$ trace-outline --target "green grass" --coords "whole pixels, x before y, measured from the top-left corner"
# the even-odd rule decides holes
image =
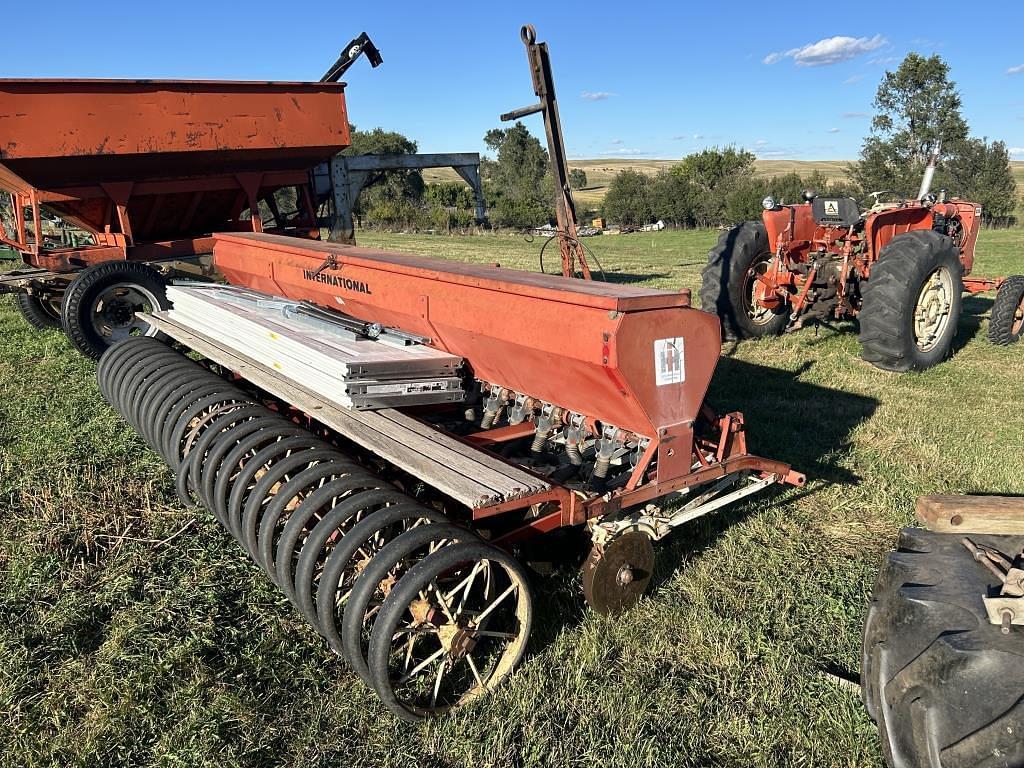
[[[1024,362],[1024,348],[995,348],[984,340],[990,297],[969,299],[954,360],[920,375],[889,375],[860,362],[854,334],[808,330],[771,341],[727,346],[708,398],[716,408],[746,411],[752,450],[790,461],[812,478],[804,491],[767,495],[681,530],[659,550],[655,588],[633,611],[612,621],[586,611],[573,572],[536,580],[537,629],[524,665],[494,695],[453,716],[422,726],[399,725],[333,656],[208,514],[184,509],[174,497],[171,472],[103,402],[94,385],[94,370],[59,334],[30,332],[7,297],[0,299],[0,686],[0,766],[467,765],[880,766],[877,736],[855,695],[834,685],[817,671],[824,663],[857,671],[861,624],[878,563],[901,527],[911,522],[913,499],[921,493],[1024,492]],[[610,274],[664,288],[697,287],[699,268],[715,232],[666,232],[588,239]],[[539,245],[506,235],[458,238],[363,234],[362,244],[533,269]],[[1024,272],[1024,229],[982,233],[977,273]]]

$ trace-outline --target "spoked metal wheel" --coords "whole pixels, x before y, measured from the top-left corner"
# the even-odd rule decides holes
[[[99,294],[92,308],[91,325],[97,335],[109,344],[131,336],[154,336],[158,332],[135,314],[160,310],[160,303],[155,294],[145,287],[137,284],[124,282],[109,286]]]
[[[429,524],[407,531],[390,542],[377,553],[358,577],[345,604],[342,626],[342,637],[345,656],[356,673],[368,684],[372,685],[366,657],[366,650],[374,622],[385,600],[399,580],[418,563],[441,548],[472,535],[462,529],[446,524]]]
[[[532,604],[524,571],[514,559],[490,545],[474,542],[449,545],[427,556],[400,579],[383,604],[372,632],[368,660],[374,686],[383,702],[402,719],[416,721],[466,703],[491,690],[512,670],[524,653],[532,620]]]
[[[343,657],[348,657],[342,642],[341,627],[345,607],[357,581],[388,543],[405,533],[431,523],[443,523],[447,520],[442,514],[417,504],[406,502],[375,511],[354,525],[342,535],[321,565],[319,559],[300,562],[296,578],[300,605],[305,605],[315,589],[315,614],[311,620],[328,642],[333,650]],[[300,561],[306,556],[303,551]]]
[[[952,305],[953,285],[953,277],[949,269],[944,266],[940,266],[928,275],[922,287],[914,311],[913,325],[915,343],[922,352],[930,352],[944,335],[950,320],[950,309]]]

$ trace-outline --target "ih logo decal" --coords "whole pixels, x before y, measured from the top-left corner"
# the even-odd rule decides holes
[[[839,217],[839,205],[837,200],[826,200],[824,203],[824,212],[826,216],[835,217]]]
[[[681,383],[685,381],[685,367],[684,338],[679,337],[654,340],[654,346],[655,370],[657,386]]]

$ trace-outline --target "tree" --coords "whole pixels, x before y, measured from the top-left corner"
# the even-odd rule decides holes
[[[516,227],[533,227],[549,221],[553,214],[553,186],[547,178],[548,158],[546,150],[521,122],[516,122],[512,127],[488,131],[484,138],[485,145],[496,154],[495,159],[483,158],[481,162],[481,173],[485,188],[485,197],[492,205],[491,219],[496,225]]]
[[[450,230],[452,226],[461,227],[471,226],[475,221],[475,200],[472,189],[464,183],[456,182],[439,182],[426,185],[424,199],[430,221],[435,227]]]
[[[587,176],[584,170],[577,168],[572,168],[568,174],[568,180],[570,188],[574,190],[579,190],[585,188],[587,185]]]
[[[724,149],[713,147],[685,156],[677,167],[680,174],[706,192],[712,191],[722,182],[737,176],[752,176],[755,156],[749,152],[731,146]]]
[[[651,183],[650,200],[653,211],[652,218],[663,219],[666,223],[679,227],[693,227],[697,225],[696,216],[700,192],[693,183],[675,170],[677,166],[658,172]]]
[[[417,210],[421,207],[424,189],[422,175],[419,170],[383,171],[371,178],[363,188],[354,208],[355,213],[378,223],[391,223],[408,222],[415,218]],[[341,154],[347,156],[375,154],[416,154],[418,147],[417,143],[402,134],[377,127],[369,131],[360,131],[354,125],[350,125],[351,143]]]
[[[915,192],[929,158],[940,145],[943,157],[954,156],[968,138],[968,127],[961,115],[961,99],[954,83],[949,80],[949,66],[936,54],[926,58],[916,53],[909,53],[895,72],[886,72],[878,88],[874,104],[877,111],[872,123],[872,132],[863,143],[859,162],[848,168],[850,175],[865,192],[887,189],[909,196]]]
[[[982,205],[984,220],[988,221],[1013,215],[1017,203],[1016,186],[1009,163],[1009,155],[1005,142],[971,138],[963,142],[956,155],[947,162],[940,183],[954,194]]]
[[[746,199],[750,198],[750,184],[745,182],[753,177],[754,155],[744,150],[729,146],[723,149],[711,148],[684,157],[680,163],[672,168],[671,172],[678,175],[681,181],[691,185],[695,192],[693,213],[694,225],[704,227],[732,223],[736,205],[727,206],[727,198],[742,193]]]
[[[647,175],[632,169],[626,169],[616,174],[611,181],[604,200],[604,210],[609,219],[625,226],[637,226],[649,223],[653,218],[652,191],[652,179]]]

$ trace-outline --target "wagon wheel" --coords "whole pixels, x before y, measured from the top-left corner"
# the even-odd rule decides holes
[[[18,293],[15,298],[17,308],[25,320],[34,328],[40,330],[55,328],[61,328],[61,298],[44,297],[36,294]]]
[[[138,262],[111,261],[97,264],[82,271],[69,285],[64,294],[62,305],[62,323],[70,341],[84,354],[97,360],[109,346],[119,340],[133,336],[154,336],[158,334],[156,329],[138,317],[138,313],[168,309],[163,276],[150,267]]]
[[[629,531],[616,536],[604,544],[595,544],[582,569],[583,590],[588,604],[598,613],[605,615],[616,615],[635,605],[646,590],[651,580],[654,561],[654,551],[651,539],[639,531]]]
[[[383,604],[373,628],[367,660],[376,691],[387,707],[403,720],[416,721],[466,703],[491,690],[510,673],[524,652],[532,620],[532,604],[524,571],[516,561],[500,550],[479,542],[452,544],[426,557],[400,579]]]

